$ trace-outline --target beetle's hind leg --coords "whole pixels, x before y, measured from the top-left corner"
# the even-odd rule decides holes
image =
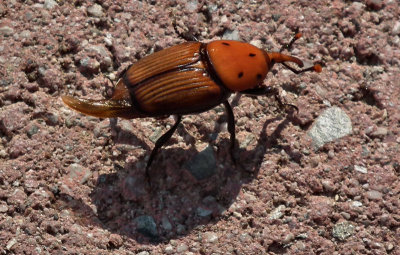
[[[156,141],[155,146],[152,151],[148,160],[145,172],[147,180],[150,180],[149,171],[148,171],[151,164],[158,151],[171,137],[176,130],[182,119],[182,117],[181,115],[177,115],[177,119],[174,125],[164,134]]]
[[[235,140],[236,139],[235,132],[235,124],[234,115],[231,107],[228,101],[224,101],[223,103],[225,107],[227,115],[228,129],[228,130],[230,134],[230,152],[231,158],[234,164],[236,164],[236,159],[234,154]]]

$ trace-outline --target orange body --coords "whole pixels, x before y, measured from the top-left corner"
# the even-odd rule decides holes
[[[78,99],[68,96],[62,96],[63,101],[70,107],[85,114],[103,118],[113,117],[132,118],[177,115],[177,120],[170,130],[158,139],[151,153],[146,169],[146,176],[148,176],[147,170],[160,147],[171,137],[182,119],[182,115],[205,111],[223,103],[226,110],[231,143],[231,156],[234,161],[233,151],[235,138],[235,131],[234,114],[227,99],[231,93],[238,92],[244,94],[274,96],[282,106],[283,105],[276,93],[271,87],[262,86],[263,81],[275,63],[280,63],[287,68],[297,74],[308,71],[321,72],[321,66],[317,64],[309,68],[298,70],[290,66],[285,62],[293,62],[301,68],[304,64],[298,58],[280,53],[283,49],[288,48],[302,35],[297,33],[290,43],[282,47],[281,51],[269,53],[250,44],[236,41],[222,40],[211,42],[207,44],[198,42],[187,42],[160,51],[143,58],[129,67],[124,73],[115,88],[112,98],[108,100],[90,100]]]
[[[297,58],[280,53],[269,53],[250,44],[236,41],[220,40],[206,44],[198,42],[188,42],[165,49],[143,58],[129,67],[117,84],[111,100],[92,100],[76,99],[69,96],[62,96],[63,101],[72,108],[82,113],[98,117],[113,117],[132,118],[154,116],[164,116],[174,114],[181,115],[206,111],[218,105],[228,98],[232,92],[240,92],[260,86],[274,63],[290,61],[302,66],[302,62]]]

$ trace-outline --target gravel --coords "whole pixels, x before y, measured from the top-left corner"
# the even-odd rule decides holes
[[[197,1],[110,1],[10,1],[0,2],[0,254],[222,254],[399,254],[400,195],[400,125],[400,42],[399,1],[388,0],[344,1]],[[100,99],[111,95],[112,87],[126,68],[140,58],[164,48],[184,42],[191,35],[203,42],[224,38],[250,42],[269,51],[277,51],[293,37],[298,28],[303,35],[288,53],[302,59],[306,68],[319,61],[323,67],[322,73],[295,74],[276,62],[262,85],[278,87],[284,103],[296,105],[300,111],[286,114],[273,97],[231,97],[236,123],[236,166],[230,158],[229,139],[223,107],[184,117],[176,132],[155,158],[146,178],[145,166],[156,139],[174,123],[172,118],[159,119],[147,118],[130,120],[102,119],[84,116],[67,108],[59,97],[66,94],[82,98]]]

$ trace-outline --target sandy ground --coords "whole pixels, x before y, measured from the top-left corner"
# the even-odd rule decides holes
[[[331,254],[400,254],[400,102],[400,9],[398,0],[334,1],[199,1],[127,1],[99,0],[94,4],[89,1],[5,0],[0,5],[0,254]],[[234,165],[229,156],[229,139],[223,107],[218,107],[202,114],[186,116],[168,145],[161,150],[151,169],[151,191],[144,180],[144,167],[157,138],[173,124],[173,118],[123,120],[92,118],[72,111],[61,102],[60,95],[65,94],[88,98],[102,98],[112,95],[112,86],[107,77],[115,82],[127,66],[152,52],[183,42],[183,35],[191,34],[205,42],[222,38],[241,40],[272,51],[289,41],[298,27],[303,34],[290,53],[306,61],[306,66],[318,61],[323,62],[323,72],[297,75],[278,65],[268,75],[264,85],[278,87],[284,100],[298,106],[300,113],[288,115],[279,109],[274,98],[232,96],[236,121],[238,165]]]

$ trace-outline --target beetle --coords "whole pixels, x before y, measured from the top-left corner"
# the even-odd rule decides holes
[[[321,73],[322,69],[321,64],[315,64],[310,67],[298,70],[287,64],[287,62],[294,62],[299,68],[303,68],[303,63],[299,58],[281,53],[285,48],[289,50],[295,41],[301,37],[301,33],[297,33],[288,44],[282,46],[279,52],[269,52],[244,42],[228,40],[219,40],[203,43],[195,41],[187,42],[161,50],[145,57],[130,66],[121,76],[115,87],[111,98],[100,100],[78,99],[66,95],[62,95],[63,102],[72,109],[87,115],[104,118],[121,117],[127,119],[146,117],[164,117],[170,115],[177,115],[175,124],[157,140],[148,160],[146,168],[146,174],[157,152],[170,138],[177,128],[182,119],[182,115],[199,113],[209,110],[222,103],[225,107],[230,137],[230,149],[232,160],[236,162],[233,155],[235,138],[235,124],[233,111],[227,99],[234,92],[250,95],[260,95],[275,96],[281,106],[283,105],[276,89],[261,85],[275,63],[279,63],[296,74],[312,71]]]

